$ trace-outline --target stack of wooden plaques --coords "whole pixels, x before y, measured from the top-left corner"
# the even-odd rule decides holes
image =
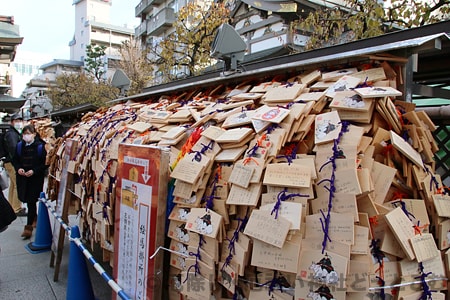
[[[415,105],[401,100],[399,67],[385,62],[375,63],[334,68],[327,70],[309,70],[288,78],[263,78],[258,82],[173,93],[141,103],[119,104],[92,114],[70,130],[65,137],[78,140],[75,172],[80,180],[75,185],[83,212],[82,222],[91,233],[92,242],[99,242],[106,251],[112,251],[114,199],[114,187],[119,143],[150,144],[170,148],[172,154],[170,166],[173,188],[169,198],[174,205],[170,213],[167,231],[170,261],[168,294],[171,299],[222,299],[359,299],[387,298],[412,299],[427,297],[444,300],[449,272],[450,197],[435,170],[433,156],[437,148],[432,136],[435,126],[425,113],[415,111]],[[106,207],[107,214],[96,213]]]

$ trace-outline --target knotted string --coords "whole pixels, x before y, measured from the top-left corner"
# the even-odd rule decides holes
[[[289,102],[286,106],[278,105],[276,106],[279,108],[289,109],[296,103],[294,102]]]
[[[420,226],[420,219],[417,224],[418,225],[413,225],[414,231],[416,236],[417,235],[422,235],[422,230],[424,226]]]
[[[119,134],[119,131],[116,131],[110,139],[109,138],[106,144],[102,150],[101,152],[102,154],[102,161],[106,160],[105,159],[107,150],[116,136]]]
[[[319,170],[319,173],[324,166],[331,162],[332,166],[332,171],[330,179],[324,179],[317,183],[319,185],[324,182],[328,182],[329,186],[323,187],[328,190],[329,194],[327,215],[325,216],[323,210],[320,210],[322,217],[320,218],[322,229],[324,235],[322,245],[322,255],[324,252],[328,242],[332,242],[329,236],[329,230],[330,222],[331,218],[332,204],[336,190],[335,183],[336,159],[341,156],[340,150],[338,146],[342,137],[344,133],[348,131],[349,123],[343,120],[341,129],[337,138],[333,142],[333,154],[330,158]]]
[[[380,247],[380,239],[375,239],[373,226],[378,224],[377,216],[369,217],[370,229],[372,236],[372,238],[370,246],[371,250],[371,254],[375,260],[376,260],[379,265],[378,269],[374,271],[380,273],[375,277],[379,279],[379,283],[382,288],[381,287],[380,295],[381,299],[385,299],[384,286],[385,285],[384,278],[384,258],[385,256],[383,252]]]
[[[242,164],[243,162],[243,165],[247,165],[251,163],[252,162],[253,162],[257,165],[259,165],[258,161],[255,158],[251,157],[247,157],[243,160]]]
[[[405,214],[410,220],[410,221],[414,222],[415,218],[416,219],[414,215],[410,212],[408,211],[406,207],[406,203],[403,200],[399,200],[399,201],[392,202],[392,205],[396,207],[398,207],[398,204],[400,204],[402,210]]]
[[[408,195],[404,193],[399,191],[395,191],[393,194],[392,199],[394,200],[398,199],[401,200],[408,196]]]
[[[83,146],[87,143],[87,139],[84,139],[81,143],[77,149],[77,151],[73,159],[73,161],[77,161],[78,157],[83,149],[84,148]]]
[[[402,137],[404,141],[408,141],[410,137],[409,135],[409,131],[406,129],[404,129],[403,131],[402,129],[401,136]]]
[[[203,235],[199,234],[199,241],[196,253],[192,252],[189,252],[189,256],[194,256],[195,258],[195,263],[189,267],[186,273],[186,277],[184,281],[182,282],[185,283],[188,279],[189,275],[192,268],[194,269],[194,276],[197,276],[195,275],[200,274],[199,261],[200,260],[201,260],[200,250],[203,245],[203,243],[207,243],[206,242],[204,239]]]
[[[379,243],[380,245],[380,240],[378,239],[373,238],[371,241],[370,247],[371,249],[371,253],[372,255],[380,265],[380,267],[383,263],[383,260],[385,256],[383,252],[380,248]]]
[[[255,144],[251,149],[247,151],[247,155],[250,157],[256,156],[256,151],[257,151],[259,147],[258,143],[255,143]]]
[[[352,90],[355,89],[359,88],[370,87],[369,83],[368,82],[368,77],[366,77],[363,83],[359,84],[354,88],[352,88]]]
[[[271,295],[277,285],[280,291],[283,292],[282,287],[281,276],[276,276],[278,275],[278,271],[274,270],[274,275],[272,279],[261,285],[263,286],[267,286],[268,284],[268,290],[269,288],[268,294]]]
[[[275,123],[271,123],[266,130],[266,133],[269,134],[273,132],[276,128],[280,128],[280,125],[279,125]]]
[[[217,184],[219,180],[219,175],[217,171],[216,173],[213,180],[213,181],[211,185],[212,186],[211,190],[211,194],[203,199],[206,203],[205,208],[206,206],[206,210],[210,209],[211,211],[214,207],[214,199],[220,199],[220,197],[216,196],[217,188],[219,187]]]
[[[442,194],[445,195],[450,195],[450,188],[444,185],[442,189]]]
[[[225,262],[222,267],[221,272],[227,266],[229,266],[232,259],[235,254],[235,243],[239,240],[239,236],[240,232],[243,232],[248,221],[248,216],[246,215],[243,219],[239,218],[237,218],[238,224],[235,230],[231,239],[227,238],[226,238],[229,242],[228,248],[229,252],[228,256],[226,257]]]
[[[122,121],[121,119],[113,121],[115,122],[110,122],[111,119],[117,115],[117,111],[114,112],[99,119],[98,120],[88,131],[88,133],[95,128],[102,126],[106,123],[108,125],[104,126],[104,129],[97,132],[93,138],[92,142],[90,144],[88,143],[89,148],[95,146],[101,141],[103,137],[110,128],[114,126],[119,122]],[[132,120],[134,120],[137,118],[137,114],[133,114],[132,116]],[[122,119],[126,119],[127,117],[122,118]]]
[[[408,119],[403,116],[406,112],[404,108],[400,106],[395,106],[395,109],[399,120],[401,125],[401,128],[404,128],[405,125],[411,124]],[[402,133],[402,136],[406,142],[409,138],[409,134],[406,132],[407,139],[405,139],[405,137]],[[406,128],[404,131],[408,131]]]
[[[425,170],[429,175],[430,173],[431,178],[430,183],[430,191],[432,191],[433,185],[434,184],[436,190],[439,190],[439,183],[436,178],[433,174],[429,169],[429,168],[425,166]]]
[[[192,161],[196,160],[194,161],[200,162],[202,158],[202,155],[205,155],[205,152],[208,150],[212,150],[214,145],[214,141],[212,139],[208,144],[208,145],[201,143],[202,147],[203,148],[199,151],[192,151],[191,149],[190,153],[195,153],[195,154],[192,160]]]
[[[279,192],[277,196],[277,200],[271,212],[271,214],[272,216],[275,211],[275,219],[279,218],[278,217],[279,210],[282,202],[294,197],[309,197],[309,195],[304,195],[299,193],[295,193],[287,194],[287,188],[285,188],[285,189]]]
[[[385,285],[385,281],[380,276],[376,276],[377,280],[378,278],[378,282],[380,286],[380,287],[384,287]],[[380,291],[379,295],[382,300],[385,300],[386,298],[386,296],[384,288],[382,289],[380,289]]]
[[[132,130],[128,131],[128,132],[125,137],[121,140],[121,143],[124,143],[134,132],[135,131]]]
[[[266,139],[267,138],[267,134],[263,134],[257,141],[253,147],[249,150],[248,149],[247,154],[249,157],[253,157],[257,155],[257,153],[256,153],[259,148],[264,146],[263,144],[263,143]],[[270,142],[268,142],[265,146],[270,146]]]
[[[285,147],[284,155],[280,155],[276,157],[278,158],[282,158],[283,157],[287,159],[288,163],[288,165],[290,165],[296,157],[297,153],[297,149],[298,145],[294,143],[291,143]]]
[[[419,269],[420,275],[416,277],[413,278],[418,279],[420,279],[421,280],[422,288],[423,289],[421,297],[420,296],[419,300],[432,300],[432,292],[435,292],[431,290],[426,281],[426,277],[433,273],[431,272],[429,272],[425,273],[424,270],[423,263],[421,262],[419,262]]]

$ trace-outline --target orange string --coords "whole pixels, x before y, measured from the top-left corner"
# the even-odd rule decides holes
[[[265,132],[257,141],[257,146],[260,147],[261,147],[263,142],[265,141],[267,136]]]
[[[258,161],[252,157],[248,157],[243,160],[243,164],[246,165],[253,161],[254,163],[255,161],[256,165],[259,165]]]
[[[290,144],[286,146],[285,149],[285,156],[291,156],[294,151],[295,147],[295,144]]]
[[[425,224],[420,226],[418,225],[414,225],[413,228],[414,226],[415,235],[420,234],[421,236],[423,231],[427,226],[428,228],[429,224]]]
[[[395,200],[400,200],[400,201],[406,197],[408,196],[404,193],[397,191],[393,193],[393,195],[392,199]]]
[[[417,235],[422,235],[422,232],[421,227],[420,227],[417,225],[413,225],[414,231],[416,236]]]
[[[377,216],[372,216],[374,217],[369,217],[370,229],[372,237],[373,238],[374,238],[374,234],[373,227],[374,226],[378,225],[378,220]]]
[[[389,144],[385,146],[384,145],[382,153],[383,155],[392,154],[394,151],[393,145],[391,144]]]
[[[173,170],[179,161],[180,159],[184,157],[186,153],[190,153],[192,148],[199,139],[203,130],[201,127],[197,127],[189,137],[185,144],[183,146],[171,168]]]
[[[222,180],[222,166],[219,164],[217,168],[216,173],[218,176],[219,181],[221,178]]]
[[[384,264],[383,260],[382,260],[379,267],[375,270],[375,274],[377,272],[379,273],[379,277],[383,279],[384,281]]]
[[[402,117],[403,115],[399,109],[397,108],[396,107],[396,112],[397,114],[402,127],[403,128],[405,124],[404,123],[403,117]]]

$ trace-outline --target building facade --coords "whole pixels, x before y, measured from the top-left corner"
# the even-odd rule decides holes
[[[344,0],[321,1],[317,0],[309,1],[293,1],[229,0],[222,1],[230,9],[231,24],[247,44],[246,56],[247,60],[266,58],[270,56],[286,54],[293,50],[298,51],[305,47],[308,37],[301,33],[290,30],[290,23],[301,16],[305,15],[321,6],[337,6],[342,7]],[[187,4],[189,0],[141,0],[135,8],[135,16],[140,19],[140,25],[135,28],[135,36],[140,42],[143,47],[152,48],[174,30],[173,26],[176,21],[176,16],[179,9]],[[154,73],[154,77],[157,85],[158,74]]]
[[[10,113],[19,107],[23,101],[19,99],[12,97],[12,77],[13,69],[11,68],[11,64],[14,60],[17,52],[17,47],[22,43],[23,39],[20,35],[18,25],[14,24],[14,17],[10,16],[0,16],[0,113]]]
[[[25,103],[21,108],[22,113],[25,118],[31,118],[44,116],[49,114],[53,109],[52,103],[47,94],[47,92],[50,86],[54,85],[58,76],[64,74],[75,74],[83,71],[83,62],[68,60],[56,59],[39,67],[40,70],[38,75],[36,75],[31,79],[22,93],[22,97],[26,99]]]
[[[134,29],[122,26],[111,25],[111,18],[110,20],[112,0],[75,0],[73,4],[75,8],[75,32],[73,38],[69,43],[70,49],[70,60],[83,62],[86,57],[86,46],[90,44],[94,44],[107,47],[105,51],[107,58],[107,63],[108,67],[106,77],[111,78],[115,71],[116,64],[120,57],[118,50],[124,41],[133,39],[134,35]]]

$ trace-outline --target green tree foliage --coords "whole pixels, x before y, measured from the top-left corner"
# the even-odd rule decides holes
[[[130,79],[131,83],[129,90],[127,92],[127,96],[136,95],[134,94],[142,93],[143,90],[148,84],[152,78],[153,66],[148,57],[148,50],[141,47],[139,43],[135,40],[130,40],[122,43],[122,45],[119,51],[121,58],[119,62],[119,66],[128,77]]]
[[[295,31],[305,32],[310,38],[306,46],[307,50],[326,46],[380,35],[391,30],[411,28],[425,25],[450,18],[450,0],[429,0],[425,1],[415,0],[391,0],[391,2],[375,0],[345,0],[346,7],[325,7],[312,12],[296,21],[291,24],[291,29]]]
[[[56,85],[49,87],[48,94],[49,98],[52,99],[52,103],[55,109],[58,109],[75,106],[80,104],[89,103],[100,107],[103,106],[107,106],[107,102],[118,98],[119,90],[104,82],[95,82],[92,77],[86,74],[62,74],[56,78]]]
[[[206,1],[202,3],[190,2],[178,11],[176,21],[174,24],[174,31],[168,35],[159,43],[153,47],[152,52],[153,60],[162,76],[164,82],[171,81],[177,79],[177,71],[186,69],[187,75],[196,75],[214,62],[210,57],[210,46],[215,36],[216,30],[221,24],[228,22],[230,13],[223,3],[210,2]]]
[[[104,75],[106,74],[107,64],[105,60],[105,51],[107,47],[103,45],[90,44],[86,46],[85,70],[89,74],[98,82],[104,81]]]

